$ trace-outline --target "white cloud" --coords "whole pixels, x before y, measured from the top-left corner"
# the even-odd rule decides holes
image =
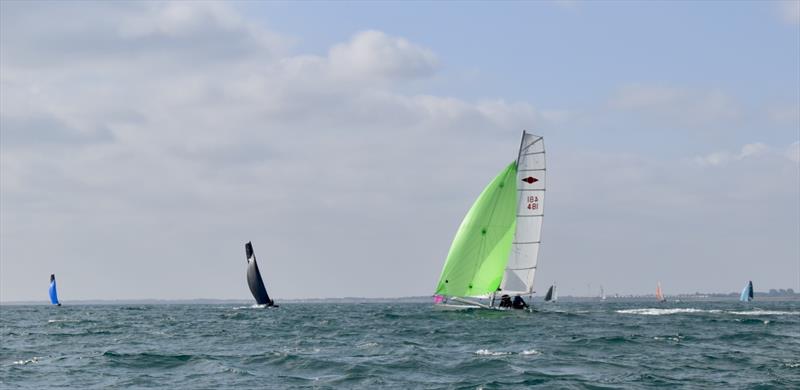
[[[380,31],[368,30],[356,34],[349,42],[336,45],[330,49],[329,58],[331,65],[337,73],[352,77],[356,75],[361,76],[371,76],[395,78],[414,78],[427,76],[432,74],[438,66],[438,60],[432,51],[411,43],[405,39],[397,37],[391,37]]]
[[[794,104],[792,105],[770,107],[767,112],[768,118],[777,124],[794,126],[796,127],[800,127],[800,106]]]
[[[726,151],[717,151],[704,156],[699,156],[694,158],[695,162],[700,165],[713,166],[723,166],[733,162],[754,158],[769,156],[774,159],[779,160],[786,158],[793,162],[797,162],[798,146],[798,141],[785,148],[783,153],[778,149],[759,142],[754,143],[745,144],[738,153],[733,153]]]
[[[800,141],[797,141],[790,145],[786,150],[785,154],[787,158],[795,163],[800,163]]]
[[[182,3],[131,3],[78,7],[68,2],[52,7],[2,2],[0,45],[0,125],[3,129],[0,145],[3,279],[1,285],[3,299],[35,296],[37,274],[57,267],[75,280],[87,280],[76,271],[101,268],[118,277],[115,287],[100,281],[73,284],[73,296],[90,297],[94,290],[108,288],[120,297],[165,296],[159,291],[146,291],[134,280],[151,278],[155,268],[159,278],[182,277],[188,268],[199,283],[179,291],[163,286],[167,297],[247,297],[239,268],[226,262],[240,252],[242,240],[253,239],[259,251],[267,251],[275,275],[306,274],[306,285],[272,279],[282,296],[412,294],[406,282],[390,287],[357,276],[387,270],[410,279],[423,269],[432,286],[441,264],[428,258],[444,256],[451,231],[449,221],[458,219],[465,209],[452,194],[472,191],[510,159],[508,140],[553,118],[527,103],[492,100],[473,102],[446,96],[399,92],[405,80],[433,75],[439,65],[434,53],[421,45],[377,31],[357,32],[350,40],[333,45],[326,56],[287,53],[291,41],[243,19],[221,2],[188,7]],[[36,256],[44,262],[31,262],[29,248],[44,239],[49,245]],[[397,246],[396,236],[417,243],[388,253],[383,248]],[[476,147],[481,150],[466,161],[457,157]],[[407,231],[412,216],[423,229]],[[440,213],[453,214],[453,218],[432,217]],[[355,254],[350,247],[355,241],[361,247]],[[168,279],[152,285],[172,286]],[[385,226],[378,236],[374,226]]]
[[[668,121],[686,126],[702,126],[713,125],[723,121],[729,121],[738,118],[741,110],[738,103],[731,97],[719,90],[699,90],[679,87],[637,84],[633,84],[621,87],[610,101],[610,107],[614,109],[638,113],[655,119]]]
[[[800,0],[783,0],[776,3],[779,8],[780,15],[784,22],[796,25],[800,24]]]
[[[768,151],[769,148],[765,144],[761,143],[753,143],[751,144],[747,144],[743,146],[739,155],[739,159],[744,159],[750,157],[754,157],[762,154]]]

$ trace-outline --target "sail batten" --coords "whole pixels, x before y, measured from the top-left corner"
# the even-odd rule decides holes
[[[545,152],[543,137],[530,134],[523,132],[521,147],[518,154],[517,182],[518,186],[517,209],[517,222],[511,251],[504,275],[501,290],[506,293],[527,294],[533,294],[533,285],[541,240],[541,229],[542,225],[546,177]]]

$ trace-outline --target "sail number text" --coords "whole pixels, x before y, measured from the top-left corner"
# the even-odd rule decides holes
[[[527,197],[527,209],[532,210],[538,210],[539,208],[539,201],[538,196],[534,195],[532,195]]]

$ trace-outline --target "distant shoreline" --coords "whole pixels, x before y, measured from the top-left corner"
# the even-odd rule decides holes
[[[65,301],[65,304],[76,305],[132,305],[209,304],[228,304],[249,305],[253,304],[252,299],[204,299],[130,299],[108,300],[73,300]],[[377,298],[351,297],[292,299],[277,299],[277,303],[428,303],[432,302],[432,296],[414,296],[412,297]],[[655,299],[653,294],[644,295],[607,296],[605,301],[596,296],[561,296],[557,299],[561,302],[594,302],[637,301]],[[739,293],[697,293],[691,294],[666,295],[669,302],[681,301],[704,301],[727,300],[738,300]],[[765,292],[755,292],[756,300],[800,300],[800,294],[796,293],[772,294]],[[33,301],[0,301],[0,306],[7,305],[50,305],[47,299]],[[536,295],[533,302],[541,302],[543,298]]]

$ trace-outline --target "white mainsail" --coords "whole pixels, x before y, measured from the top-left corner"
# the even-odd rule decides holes
[[[511,250],[501,285],[502,292],[509,294],[532,294],[540,244],[545,190],[545,151],[542,137],[523,132],[517,163],[517,183],[518,187],[516,228]]]

